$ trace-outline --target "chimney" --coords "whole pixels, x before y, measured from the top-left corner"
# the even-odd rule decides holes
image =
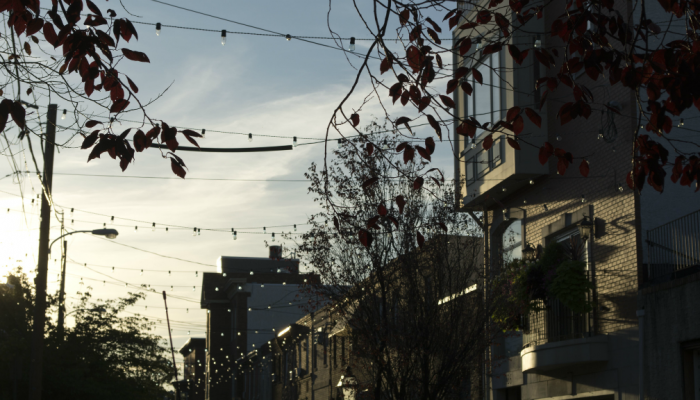
[[[272,259],[281,259],[282,257],[282,246],[277,245],[275,246],[269,246],[269,258]]]

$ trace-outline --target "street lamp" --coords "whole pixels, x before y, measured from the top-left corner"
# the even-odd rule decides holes
[[[93,230],[86,230],[76,231],[70,232],[60,236],[50,243],[49,248],[49,255],[51,252],[51,248],[54,243],[62,238],[73,234],[80,233],[91,233],[98,236],[104,236],[109,239],[115,239],[118,235],[118,231],[114,229],[97,229]]]
[[[594,223],[590,220],[588,216],[584,216],[584,218],[581,222],[578,227],[580,235],[583,241],[585,241],[589,239],[594,233]]]
[[[64,300],[65,294],[65,271],[62,267],[59,297],[58,301],[59,309],[57,323],[57,327],[59,338],[63,339],[65,312]],[[50,243],[48,251],[50,255],[52,245],[57,241],[67,236],[78,233],[91,233],[98,236],[104,236],[109,239],[115,239],[118,235],[118,231],[114,229],[96,229],[94,230],[85,230],[69,232],[60,236]],[[67,251],[67,242],[64,241],[64,255]]]

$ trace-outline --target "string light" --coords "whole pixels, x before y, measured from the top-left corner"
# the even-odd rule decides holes
[[[68,110],[64,109],[62,114],[61,119],[64,120],[66,119],[67,111]]]
[[[685,119],[681,118],[679,123],[678,126],[679,127],[683,127],[684,125],[684,120]]]
[[[193,286],[193,292],[197,289],[195,288],[197,287]]]
[[[161,31],[161,23],[156,23],[156,35],[159,36]]]
[[[72,218],[74,212],[74,208],[71,208],[70,213]]]
[[[529,181],[530,185],[534,185],[534,180],[531,180]]]
[[[171,276],[171,272],[169,269],[168,274],[170,276]]]
[[[585,195],[581,195],[581,202],[584,203],[585,203],[586,199],[585,201]]]
[[[198,236],[201,235],[201,229],[198,228],[197,230],[197,234]]]
[[[355,43],[355,37],[351,37],[350,40],[349,51],[354,52],[356,48]]]
[[[197,234],[197,229],[196,226],[193,230],[193,232],[192,236],[196,236]]]
[[[233,240],[237,240],[237,231],[234,230],[233,233]]]
[[[623,192],[624,189],[623,188],[622,184],[618,184],[618,191]]]
[[[143,273],[143,269],[141,269],[140,274],[142,277]]]
[[[294,231],[296,232],[297,231],[297,227],[295,223],[294,225]]]
[[[544,210],[547,211],[548,211],[548,207],[547,204],[543,204]]]
[[[275,240],[275,234],[273,231],[272,236],[272,242],[276,241]]]
[[[476,144],[473,140],[470,146],[472,148],[470,149],[474,149],[476,148]]]
[[[251,142],[252,142],[253,139],[252,134],[253,133],[249,133],[248,136],[248,141]]]
[[[295,135],[293,138],[293,147],[296,147],[297,145],[297,138]]]
[[[156,228],[156,226],[155,221],[152,225],[152,231],[155,232]]]
[[[292,38],[290,34],[287,34],[286,37],[285,37],[287,41],[291,41]]]
[[[114,224],[114,216],[112,216],[111,215],[110,224]]]
[[[536,39],[534,43],[534,47],[537,48],[541,46],[541,41],[540,39]]]
[[[263,227],[263,232],[265,235],[266,231],[266,227]]]
[[[195,271],[195,277],[198,277],[198,271]]]
[[[138,228],[138,226],[135,226],[135,232],[137,232]]]
[[[226,41],[226,30],[222,30],[221,33],[221,42],[222,46],[225,45]]]
[[[166,234],[169,230],[168,227],[165,228]]]

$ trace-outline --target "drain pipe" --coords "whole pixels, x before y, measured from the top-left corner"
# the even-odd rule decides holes
[[[645,311],[643,308],[636,311],[637,316],[639,321],[639,333],[638,337],[639,343],[639,361],[639,399],[644,400],[644,372],[643,368],[644,362],[644,321]]]

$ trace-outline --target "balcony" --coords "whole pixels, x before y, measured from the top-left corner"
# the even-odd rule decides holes
[[[521,352],[522,372],[540,372],[562,367],[595,362],[608,361],[608,341],[607,336],[593,336],[593,313],[574,313],[555,299],[550,299],[546,310],[531,313],[526,320],[523,338],[523,348]]]
[[[646,232],[646,249],[647,258],[643,273],[644,284],[651,285],[674,280],[700,271],[700,209],[690,214]]]

